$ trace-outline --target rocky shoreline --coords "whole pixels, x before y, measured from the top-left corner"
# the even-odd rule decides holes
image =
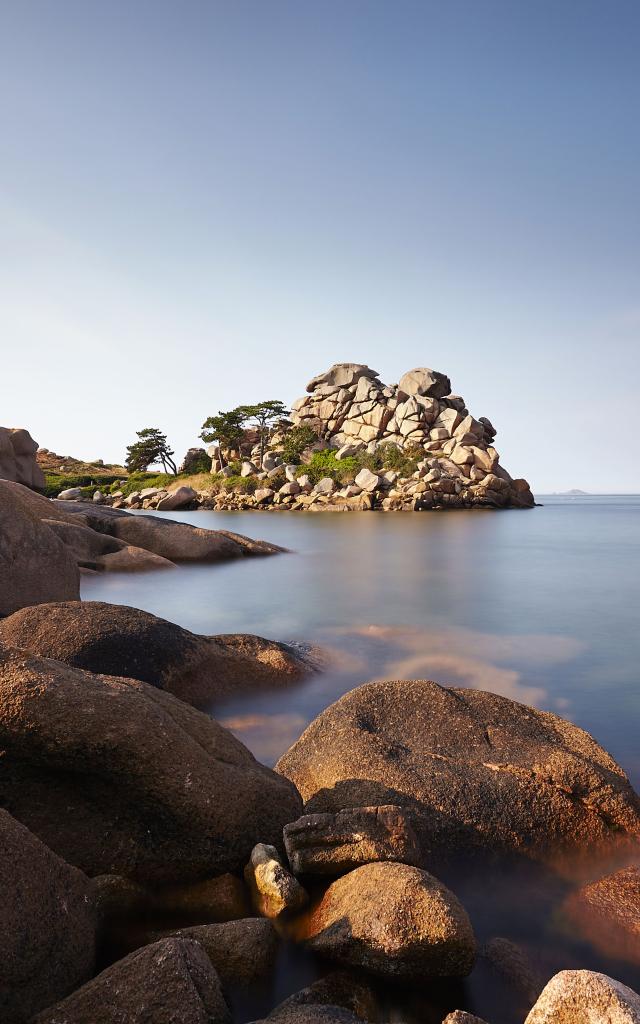
[[[84,502],[51,501],[16,483],[0,482],[0,873],[5,897],[0,906],[0,1018],[7,1024],[226,1024],[243,1019],[237,1008],[242,993],[271,984],[279,957],[290,948],[311,959],[322,977],[282,1001],[271,998],[267,1020],[284,1024],[377,1024],[389,1019],[389,992],[411,1015],[409,993],[420,992],[423,1019],[463,1024],[493,1019],[479,998],[471,1006],[463,980],[490,968],[513,1018],[528,1024],[639,1024],[640,996],[623,984],[578,962],[587,942],[606,965],[624,961],[640,968],[640,801],[622,769],[590,734],[559,717],[484,691],[443,687],[427,680],[376,681],[355,688],[318,715],[272,770],[256,761],[245,745],[201,708],[230,694],[295,685],[322,666],[319,653],[248,635],[201,636],[136,608],[78,600],[78,574],[105,559],[110,570],[188,561],[210,561],[283,551],[259,541]],[[576,935],[574,954],[537,963],[526,948],[494,931],[468,880],[496,895],[509,873],[531,880],[520,892],[521,903],[546,892],[559,927]]]

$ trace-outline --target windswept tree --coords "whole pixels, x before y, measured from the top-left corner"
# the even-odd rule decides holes
[[[244,434],[244,425],[247,417],[242,406],[227,412],[219,412],[217,416],[208,417],[202,425],[202,430],[199,436],[207,443],[218,443],[221,453],[237,447],[239,450]]]
[[[177,472],[177,467],[173,458],[174,452],[168,445],[167,438],[158,428],[146,428],[137,432],[138,441],[127,447],[127,456],[125,465],[129,472],[135,472],[146,471],[149,466],[161,464],[166,474],[170,470],[175,476]]]
[[[240,409],[244,411],[245,421],[253,425],[258,431],[260,446],[260,458],[261,464],[264,457],[265,446],[272,428],[275,424],[289,415],[289,411],[283,403],[275,400],[271,400],[252,405],[241,406]]]

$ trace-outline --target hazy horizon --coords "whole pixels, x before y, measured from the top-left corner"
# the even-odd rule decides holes
[[[181,458],[197,441],[202,421],[219,410],[265,399],[296,400],[311,377],[342,360],[368,363],[390,384],[412,367],[425,365],[447,373],[473,414],[493,420],[502,464],[540,494],[577,488],[594,493],[638,493],[640,480],[634,430],[640,372],[640,135],[638,131],[640,6],[630,0],[514,4],[505,0],[295,3],[291,0],[213,2],[27,0],[0,5],[0,330],[1,334],[0,425],[27,427],[41,445],[63,455],[121,463],[137,429],[159,425]]]

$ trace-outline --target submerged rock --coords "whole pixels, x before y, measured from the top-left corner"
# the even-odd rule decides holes
[[[66,546],[41,519],[39,512],[43,501],[47,507],[48,501],[17,483],[0,480],[0,616],[8,615],[20,608],[40,602],[79,598],[79,573],[74,556]]]
[[[169,938],[143,948],[112,965],[62,1002],[41,1013],[33,1024],[132,1024],[164,1024],[170,1022],[185,1024],[230,1024],[231,1016],[216,973],[200,944],[188,939]]]
[[[586,970],[567,970],[555,975],[544,989],[538,1000],[526,1019],[525,1024],[622,1024],[640,1024],[640,997],[634,991],[606,975]]]
[[[252,903],[256,912],[267,918],[278,918],[293,914],[305,906],[308,901],[308,894],[299,882],[284,866],[276,849],[272,846],[259,843],[252,850],[250,859],[244,870],[244,877],[251,894]]]
[[[141,679],[196,706],[254,686],[276,686],[298,681],[315,670],[314,663],[292,647],[256,636],[244,635],[201,636],[142,610],[115,604],[77,601],[43,604],[21,610],[0,623],[0,639],[7,645],[97,673]]]
[[[292,870],[296,874],[340,875],[366,863],[389,860],[420,866],[422,862],[418,843],[406,810],[396,806],[348,808],[335,814],[330,813],[306,815],[284,827],[283,834],[285,847]]]
[[[469,918],[457,897],[433,876],[417,868],[394,862],[363,865],[333,882],[318,903],[293,922],[291,935],[315,952],[355,967],[360,967],[382,976],[409,978],[461,977],[469,974],[475,961],[476,944]]]
[[[165,692],[137,680],[98,675],[52,661],[8,651],[0,653],[0,803],[59,854],[91,875],[115,873],[141,881],[165,882],[194,880],[244,866],[258,838],[280,843],[283,825],[300,814],[301,804],[294,786],[257,762],[247,749],[218,723]]]
[[[5,1024],[23,1024],[39,1011],[67,994],[90,977],[94,967],[97,911],[90,880],[80,871],[66,863],[5,811],[0,809],[0,995],[0,1020]]]
[[[275,769],[293,781],[301,792],[308,814],[381,803],[394,803],[411,809],[426,864],[448,861],[454,855],[514,853],[540,861],[558,863],[561,855],[595,854],[626,846],[637,849],[640,832],[640,802],[621,768],[586,732],[554,715],[521,705],[498,695],[475,690],[446,689],[431,681],[412,680],[371,683],[353,690],[320,714],[279,762]]]
[[[631,866],[606,876],[583,887],[569,897],[564,906],[565,914],[578,930],[578,937],[586,939],[606,956],[640,963],[640,868]]]

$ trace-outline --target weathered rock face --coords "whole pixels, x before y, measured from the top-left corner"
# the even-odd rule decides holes
[[[266,977],[274,966],[278,945],[278,936],[271,922],[264,918],[251,917],[224,923],[211,923],[187,927],[164,933],[162,937],[172,937],[196,940],[201,945],[219,976],[223,984],[241,982],[249,985]]]
[[[475,938],[466,912],[455,896],[433,876],[417,868],[398,863],[387,862],[362,866],[333,882],[318,903],[294,922],[292,935],[314,951],[351,966],[361,967],[382,976],[410,978],[459,977],[467,975],[472,970],[476,952]]]
[[[640,996],[624,985],[605,975],[585,970],[566,970],[554,976],[544,989],[538,1000],[526,1019],[525,1024],[611,1024],[640,1024]]]
[[[44,601],[79,599],[79,571],[74,557],[65,545],[40,518],[34,504],[40,497],[19,484],[0,480],[0,615],[8,615],[22,607]]]
[[[308,901],[308,894],[294,876],[284,866],[277,850],[272,846],[260,842],[252,850],[250,859],[244,870],[244,877],[251,894],[252,905],[257,913],[264,917],[273,919],[287,916],[301,909]]]
[[[323,712],[281,759],[276,769],[296,783],[310,813],[381,803],[394,803],[413,809],[415,826],[427,864],[441,863],[457,853],[512,853],[558,865],[565,853],[575,860],[581,851],[591,857],[619,846],[637,850],[640,833],[640,802],[621,768],[586,732],[552,714],[535,710],[497,695],[476,690],[444,689],[432,681],[375,682],[353,690]]]
[[[26,429],[0,427],[0,478],[19,483],[30,488],[42,489],[45,485],[45,476],[36,460],[37,444]]]
[[[0,968],[0,1018],[4,1024],[23,1024],[37,1012],[66,995],[89,978],[94,968],[96,908],[90,881],[82,872],[67,864],[4,810],[0,810]]]
[[[421,866],[421,856],[418,842],[407,813],[403,808],[393,806],[349,808],[334,814],[309,814],[285,826],[283,833],[285,846],[290,865],[295,874],[318,874],[337,876],[366,863],[391,860]]]
[[[179,1022],[183,1024],[230,1024],[231,1017],[221,989],[219,978],[199,943],[190,939],[168,938],[137,951],[117,962],[63,1001],[45,1011],[35,1019],[34,1024],[122,1024],[154,1024],[158,1022]]]
[[[258,637],[237,635],[205,638],[139,609],[106,603],[77,601],[43,604],[23,609],[0,622],[0,638],[6,645],[92,672],[139,679],[195,705],[201,705],[245,688],[281,685],[299,680],[314,670],[311,664],[290,647]]]
[[[569,897],[564,906],[565,913],[576,928],[578,937],[587,939],[606,956],[640,964],[640,868],[633,866],[618,871],[583,887]]]
[[[437,504],[530,507],[534,503],[527,481],[513,479],[499,464],[499,457],[493,445],[496,430],[485,416],[475,420],[469,413],[462,398],[451,394],[451,383],[446,375],[425,367],[416,368],[403,375],[398,385],[385,387],[375,372],[363,364],[335,364],[329,371],[314,378],[307,387],[308,395],[293,403],[292,420],[295,425],[310,425],[326,443],[341,450],[345,446],[366,447],[370,450],[389,444],[402,448],[419,446],[424,449],[429,470],[437,471],[439,479],[426,482],[421,501],[423,507],[429,507],[429,495],[433,493]],[[452,484],[447,490],[441,481]]]
[[[294,786],[257,762],[246,748],[218,723],[165,692],[136,680],[97,675],[53,661],[6,651],[0,653],[0,804],[70,863],[93,875],[114,873],[141,881],[163,882],[195,880],[243,867],[258,839],[280,844],[284,824],[300,815],[301,803]]]

